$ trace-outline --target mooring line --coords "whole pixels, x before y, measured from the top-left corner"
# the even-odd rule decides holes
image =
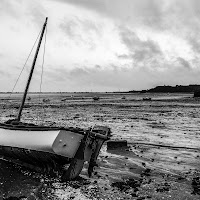
[[[137,143],[130,143],[128,144],[135,145],[144,145],[155,146],[162,147],[171,148],[180,149],[184,149],[195,150],[200,151],[200,149],[198,148],[187,147],[179,146],[180,147],[167,145],[160,144],[146,143],[141,143],[143,142],[139,143],[135,142]]]

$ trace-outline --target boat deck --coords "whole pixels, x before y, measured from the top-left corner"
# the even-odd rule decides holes
[[[85,134],[85,130],[80,128],[68,127],[63,127],[47,126],[41,126],[30,123],[19,122],[17,121],[10,120],[4,123],[0,123],[0,128],[12,130],[16,130],[33,131],[44,131],[59,130],[63,130],[75,132],[83,135]]]

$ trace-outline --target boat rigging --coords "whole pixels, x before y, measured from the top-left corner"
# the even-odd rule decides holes
[[[42,40],[45,30],[47,23],[48,17],[46,17],[45,23],[44,23],[40,37],[39,41],[35,54],[32,65],[30,73],[28,79],[24,93],[22,100],[22,101],[19,111],[17,118],[17,121],[20,121],[22,112],[26,98],[29,87],[31,80],[34,70],[35,65],[39,51]]]
[[[88,175],[91,176],[101,148],[104,142],[110,138],[111,129],[106,126],[95,126],[91,128],[85,129],[69,127],[58,127],[38,126],[34,124],[24,123],[20,121],[24,105],[31,80],[39,51],[40,47],[47,23],[48,18],[47,17],[43,26],[37,47],[28,79],[17,118],[18,119],[11,119],[4,123],[0,123],[0,159],[6,160],[35,170],[50,173],[54,171],[61,173],[62,180],[71,180],[76,178],[80,173],[83,167],[85,161],[89,161]]]

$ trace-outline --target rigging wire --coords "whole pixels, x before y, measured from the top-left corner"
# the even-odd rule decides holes
[[[9,96],[9,100],[16,86],[23,71],[30,56],[37,41],[42,31],[42,28],[38,35],[31,50],[28,56],[22,69],[17,79],[11,92]]]
[[[43,52],[42,65],[42,69],[40,81],[40,85],[39,100],[39,104],[41,101],[41,106],[42,104],[41,100],[40,102],[41,97],[42,85],[43,79],[44,65],[44,61],[46,49],[46,38],[47,32],[47,28],[46,26],[45,35],[44,45]],[[38,119],[39,121],[39,117],[38,115]],[[44,111],[43,113],[45,113]]]
[[[40,93],[41,95],[42,85],[42,80],[43,82],[42,78],[43,80],[43,74],[44,68],[43,70],[44,66],[43,68],[44,64],[44,60],[46,48],[46,40],[47,30],[47,26],[46,28],[45,36],[44,45],[43,55],[42,66],[42,71],[41,75],[40,88]]]

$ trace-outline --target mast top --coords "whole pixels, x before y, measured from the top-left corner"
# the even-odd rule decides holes
[[[48,17],[46,17],[44,25],[43,25],[41,34],[39,40],[37,48],[35,54],[32,65],[30,73],[28,79],[24,93],[21,105],[19,111],[17,118],[17,121],[20,121],[21,115],[24,105],[27,94],[31,80],[34,69],[36,62],[40,47],[44,33],[47,23]]]

